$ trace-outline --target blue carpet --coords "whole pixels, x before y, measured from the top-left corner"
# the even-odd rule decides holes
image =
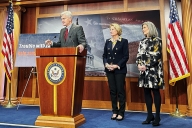
[[[78,128],[150,128],[154,127],[151,124],[147,125],[142,125],[141,123],[146,117],[146,113],[138,112],[133,112],[127,111],[125,114],[124,120],[120,121],[110,120],[112,113],[110,110],[100,110],[86,109],[82,109],[81,113],[85,116],[86,120],[86,123],[85,123]],[[39,108],[38,106],[25,106],[21,105],[18,110],[15,108],[4,108],[0,105],[0,128],[27,128],[27,126],[20,127],[12,126],[11,125],[11,124],[34,125],[36,118],[40,115]],[[162,124],[157,128],[172,128],[177,127],[188,128],[192,128],[192,118],[188,117],[184,118],[179,118],[173,117],[168,114],[161,114],[161,120],[160,124]],[[8,125],[6,126],[2,123],[6,123],[10,124],[10,126]]]

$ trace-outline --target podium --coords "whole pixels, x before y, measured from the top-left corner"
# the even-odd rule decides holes
[[[85,119],[83,114],[80,114],[82,106],[82,102],[84,82],[85,70],[86,60],[86,56],[87,52],[86,49],[81,53],[79,53],[77,48],[73,47],[68,47],[64,48],[36,48],[36,59],[37,73],[38,87],[40,103],[40,116],[38,116],[36,122],[35,120],[35,125],[40,126],[58,127],[65,128],[75,128],[84,123],[85,123]]]

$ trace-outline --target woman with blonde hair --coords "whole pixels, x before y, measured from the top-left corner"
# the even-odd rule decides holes
[[[103,63],[105,67],[106,77],[107,75],[110,92],[110,94],[112,105],[112,111],[113,113],[111,119],[114,120],[120,121],[123,120],[124,117],[126,96],[125,93],[125,79],[127,71],[126,63],[127,63],[129,57],[128,40],[121,37],[122,31],[122,29],[119,24],[115,23],[111,23],[113,24],[110,24],[110,30],[111,38],[106,40],[106,42],[104,48],[103,59]],[[118,100],[119,102],[119,108],[118,105]]]

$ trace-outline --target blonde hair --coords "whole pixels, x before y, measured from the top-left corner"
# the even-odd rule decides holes
[[[111,25],[110,23],[110,28],[113,26],[117,32],[118,35],[120,36],[122,33],[122,29],[120,25],[116,23],[112,23]]]
[[[149,30],[148,36],[151,37],[153,36],[158,37],[158,32],[156,27],[152,22],[148,21],[146,23],[145,21],[142,25],[143,28],[143,25],[147,25],[147,26]],[[145,36],[147,36],[146,34]]]

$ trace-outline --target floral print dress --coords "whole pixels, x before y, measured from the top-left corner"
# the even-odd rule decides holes
[[[137,55],[136,62],[137,65],[145,65],[146,67],[146,71],[142,72],[141,70],[140,73],[138,84],[139,87],[149,88],[162,89],[164,88],[163,72],[162,59],[162,42],[160,38],[158,37],[153,37],[147,38],[147,37],[140,41],[140,42]]]

